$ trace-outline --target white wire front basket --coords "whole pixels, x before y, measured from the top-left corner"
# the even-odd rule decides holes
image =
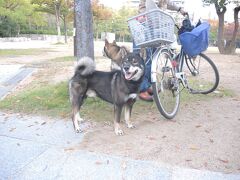
[[[174,28],[175,24],[174,20],[171,15],[162,11],[159,9],[153,9],[155,10],[148,11],[140,14],[129,19],[128,20],[128,24],[134,41],[136,45],[136,46],[145,47],[151,47],[158,46],[161,44],[167,44],[171,43],[175,41],[174,34]]]

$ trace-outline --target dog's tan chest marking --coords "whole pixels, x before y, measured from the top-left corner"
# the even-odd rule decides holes
[[[131,93],[133,94],[129,94],[125,99],[126,103],[128,100],[133,100],[137,98],[137,94],[135,93]]]

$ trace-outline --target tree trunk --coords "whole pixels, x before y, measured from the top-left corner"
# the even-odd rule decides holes
[[[74,48],[73,46],[73,51],[74,57],[77,57],[77,50],[76,35],[76,20],[75,5],[76,4],[75,0],[74,1],[74,20],[73,27],[74,25],[73,30],[73,44]]]
[[[17,37],[19,37],[20,33],[20,26],[21,25],[17,24]]]
[[[64,28],[65,42],[66,44],[67,42],[67,25],[66,18],[67,17],[63,16]]]
[[[215,6],[217,15],[218,15],[219,22],[218,31],[217,40],[217,44],[219,51],[221,54],[224,53],[225,44],[224,41],[224,15],[226,11],[226,8],[223,8],[219,7],[218,3],[217,5],[217,2],[216,0]]]
[[[76,26],[76,33],[77,57],[78,61],[81,57],[87,56],[93,59],[94,57],[94,44],[93,25],[93,17],[91,7],[91,1],[89,0],[75,0],[75,6]]]
[[[60,20],[60,5],[57,1],[55,4],[55,13],[56,19],[57,33],[57,40],[59,43],[61,39],[61,35]]]
[[[235,24],[232,38],[230,38],[232,39],[228,41],[225,48],[225,52],[223,53],[228,54],[234,54],[236,50],[236,38],[239,26],[238,15],[238,14],[240,10],[240,6],[236,7],[234,9],[234,22]]]

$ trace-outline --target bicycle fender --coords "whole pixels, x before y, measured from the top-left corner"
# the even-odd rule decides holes
[[[151,83],[155,83],[157,79],[157,61],[159,56],[162,52],[163,51],[169,50],[168,47],[166,47],[156,50],[158,52],[155,52],[152,59],[151,72]]]

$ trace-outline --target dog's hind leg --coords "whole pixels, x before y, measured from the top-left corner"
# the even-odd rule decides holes
[[[122,109],[122,106],[116,105],[114,105],[114,130],[116,135],[122,135],[124,134],[122,128],[121,130],[120,121]]]
[[[72,81],[71,82],[70,80],[69,85],[70,100],[72,107],[72,119],[74,128],[77,133],[81,132],[80,125],[79,127],[79,122],[82,122],[83,120],[80,116],[80,108],[83,102],[84,98],[84,90],[80,85],[79,83]]]

